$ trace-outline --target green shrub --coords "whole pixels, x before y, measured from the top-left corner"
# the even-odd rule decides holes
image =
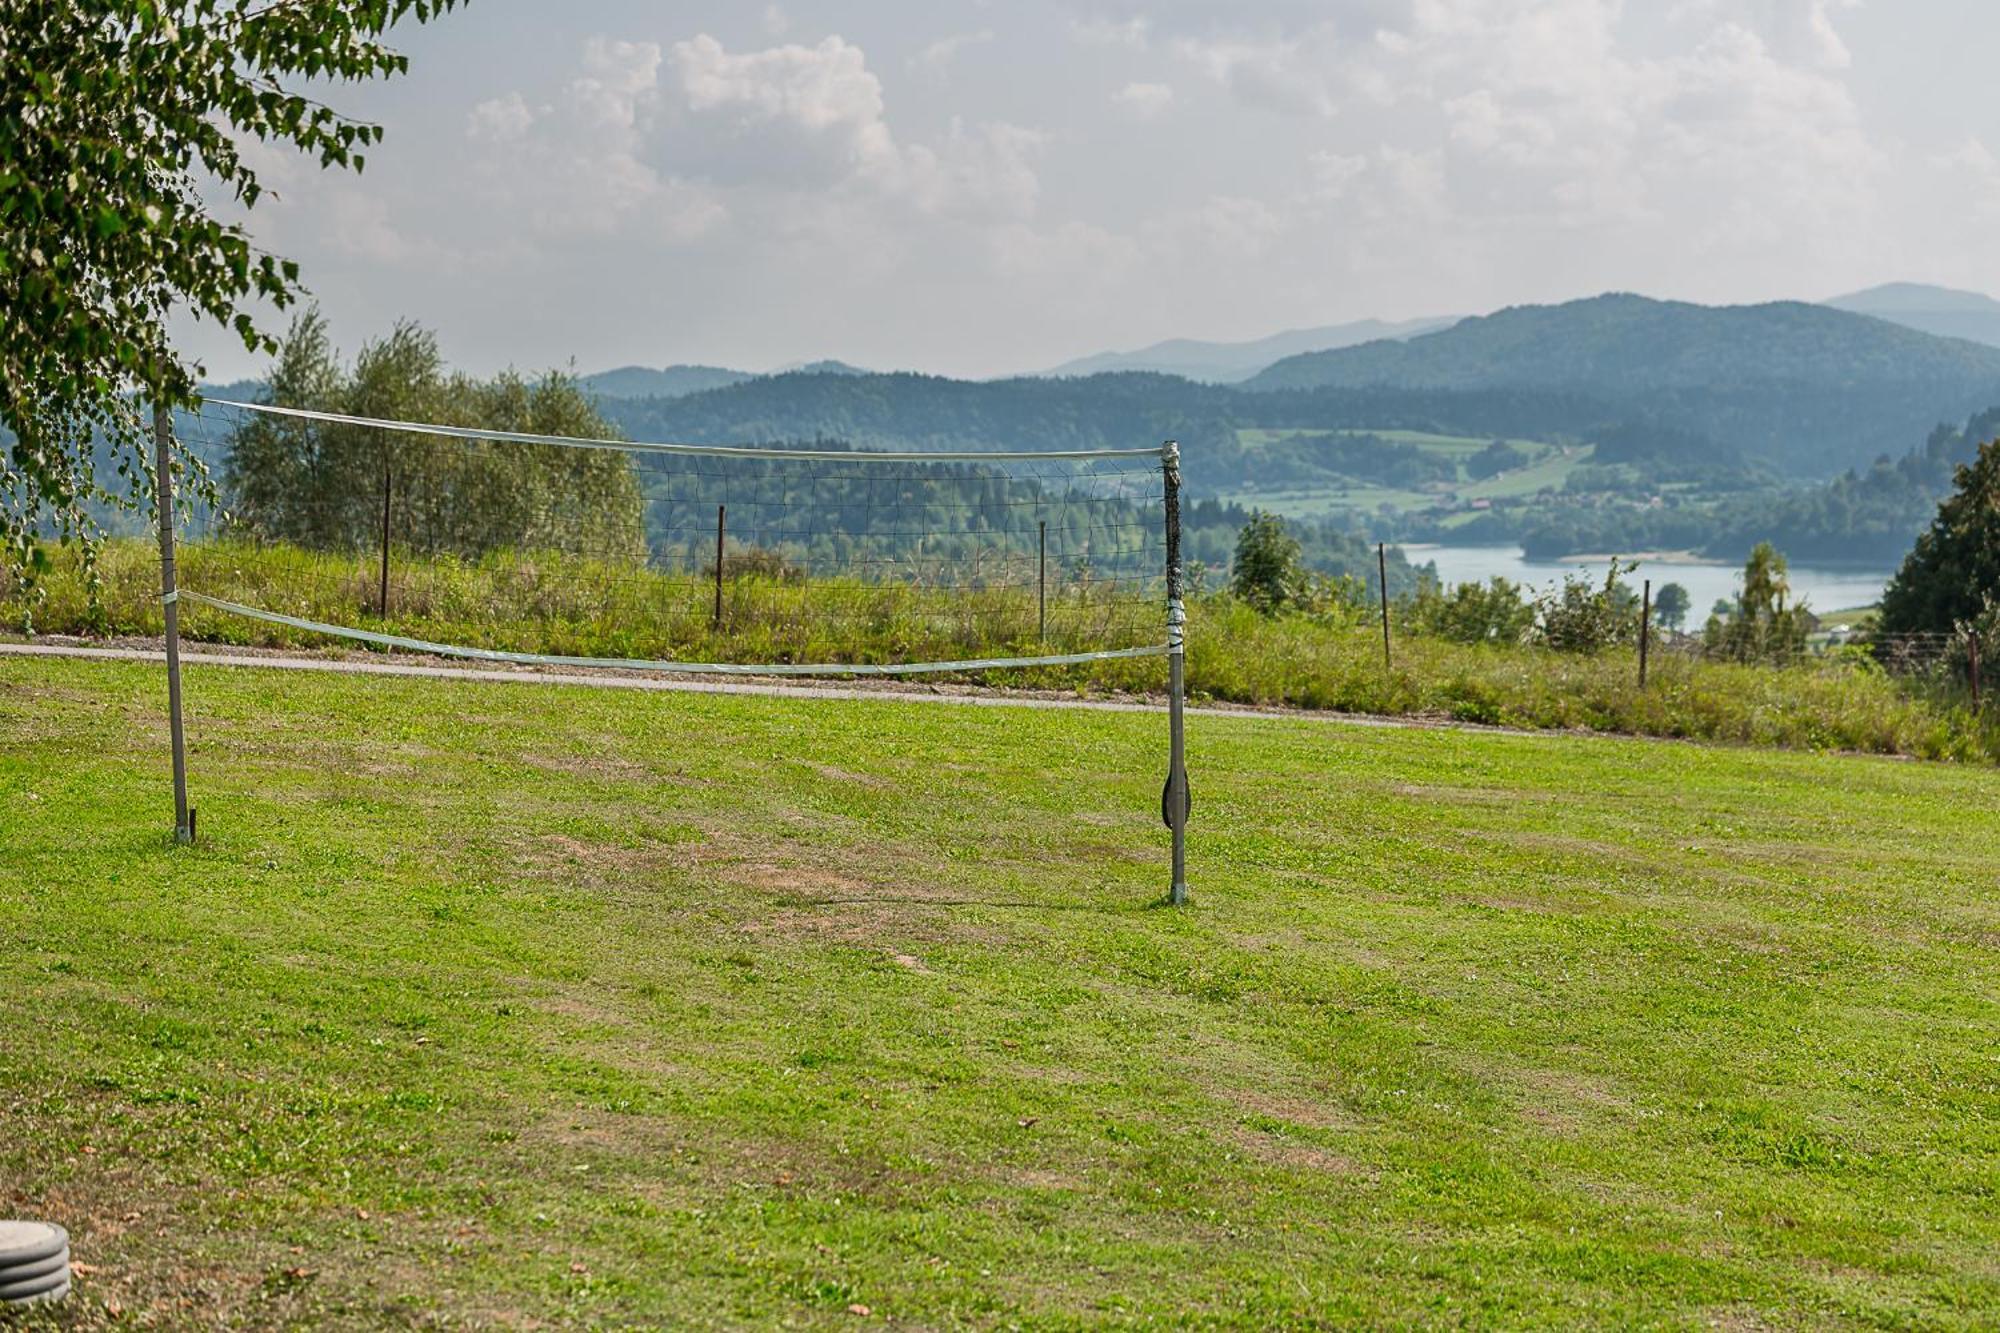
[[[1639,601],[1620,577],[1636,566],[1613,559],[1602,587],[1577,574],[1566,575],[1560,588],[1541,595],[1536,601],[1536,635],[1542,643],[1559,651],[1573,653],[1594,653],[1616,645],[1633,643],[1637,641]]]
[[[1486,584],[1460,583],[1447,592],[1427,580],[1403,606],[1401,617],[1413,632],[1435,636],[1459,643],[1520,643],[1534,624],[1537,609],[1524,597],[1522,588],[1503,578],[1495,577]]]

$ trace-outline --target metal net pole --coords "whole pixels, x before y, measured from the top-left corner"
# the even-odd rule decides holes
[[[1164,487],[1169,685],[1170,766],[1162,798],[1162,816],[1172,835],[1171,903],[1182,906],[1187,900],[1185,829],[1192,804],[1185,767],[1184,701],[1185,679],[1184,641],[1186,619],[1183,598],[1181,543],[1179,452],[1177,442],[1167,441],[1162,448]]]
[[[193,822],[187,792],[179,652],[178,601],[175,543],[175,516],[172,471],[173,454],[171,409],[163,402],[155,402],[154,413],[156,484],[155,498],[158,515],[165,649],[167,669],[175,810],[175,840],[183,844],[193,841]]]

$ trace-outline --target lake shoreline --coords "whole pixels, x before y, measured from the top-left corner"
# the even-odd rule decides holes
[[[1518,544],[1457,546],[1440,543],[1411,543],[1400,546],[1412,566],[1432,565],[1441,584],[1484,583],[1497,576],[1531,590],[1558,588],[1564,580],[1596,570],[1600,579],[1613,557],[1608,554],[1579,554],[1547,559],[1528,559]],[[1688,591],[1692,606],[1703,613],[1717,601],[1732,601],[1740,590],[1741,567],[1731,562],[1702,559],[1687,551],[1619,554],[1620,562],[1638,561],[1638,572],[1626,576],[1636,590],[1641,579],[1650,579],[1656,591],[1668,583],[1679,583]],[[1787,572],[1795,603],[1828,608],[1866,607],[1877,603],[1894,571],[1878,565],[1793,565]]]

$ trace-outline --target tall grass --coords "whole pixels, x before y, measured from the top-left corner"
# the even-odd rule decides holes
[[[715,626],[712,581],[560,553],[497,552],[477,560],[400,558],[392,563],[389,618],[375,616],[377,568],[370,555],[332,556],[291,547],[208,541],[182,548],[182,586],[210,595],[312,620],[364,626],[442,643],[563,655],[729,662],[886,662],[1067,653],[1159,642],[1164,610],[1130,585],[1057,585],[1051,590],[1044,638],[1033,587],[937,587],[846,579],[793,581],[752,574],[725,579],[722,626]],[[1465,645],[1402,631],[1385,667],[1378,625],[1340,615],[1270,618],[1225,595],[1197,597],[1190,608],[1189,687],[1199,700],[1387,715],[1414,715],[1531,728],[1557,728],[1966,760],[2000,760],[2000,709],[1976,715],[1958,689],[1933,677],[1894,677],[1853,654],[1770,668],[1658,654],[1646,690],[1639,689],[1631,649],[1574,655],[1514,645]],[[74,558],[59,558],[36,599],[0,584],[0,612],[10,628],[53,634],[157,636],[162,630],[156,551],[137,540],[108,542],[98,560],[103,593],[93,610]],[[1158,659],[1125,659],[1073,667],[996,670],[960,678],[1027,687],[1155,693],[1165,681]],[[190,639],[223,644],[297,648],[329,646],[324,637],[184,603],[181,630]]]

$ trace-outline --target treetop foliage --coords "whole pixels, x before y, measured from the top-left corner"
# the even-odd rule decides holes
[[[1729,615],[1712,614],[1704,630],[1704,646],[1710,654],[1744,662],[1786,662],[1802,654],[1813,621],[1803,602],[1791,602],[1787,560],[1768,541],[1756,545],[1744,567],[1743,586]]]
[[[1661,626],[1672,631],[1679,631],[1684,625],[1691,606],[1691,597],[1686,588],[1677,582],[1667,582],[1655,592],[1653,610],[1654,617]]]
[[[250,414],[230,437],[223,476],[238,529],[319,549],[371,547],[380,542],[386,491],[392,543],[414,549],[472,556],[503,547],[551,547],[638,558],[646,550],[641,492],[630,458],[622,452],[519,443],[493,444],[383,431],[379,428]],[[617,432],[570,376],[552,372],[531,380],[510,371],[486,381],[447,372],[434,334],[408,322],[359,350],[350,369],[343,365],[316,310],[295,319],[270,377],[269,402],[348,415],[591,438],[616,438]]]
[[[1282,517],[1255,509],[1240,528],[1230,569],[1230,588],[1233,594],[1264,615],[1273,616],[1289,612],[1320,618],[1347,619],[1365,605],[1366,581],[1345,569],[1333,575],[1311,568],[1302,543]]]
[[[1972,461],[1955,469],[1955,489],[1939,506],[1931,526],[1919,538],[1884,594],[1880,625],[1884,634],[1954,633],[1960,623],[1977,620],[2000,595],[2000,440],[1990,440],[1979,448]]]
[[[1301,545],[1277,515],[1256,509],[1240,531],[1232,564],[1232,589],[1239,598],[1269,615],[1290,605],[1306,578]]]
[[[0,465],[0,533],[9,567],[30,573],[45,561],[36,534],[49,528],[88,545],[95,531],[85,512],[92,500],[142,505],[152,496],[152,469],[135,400],[190,407],[201,370],[174,350],[167,332],[171,312],[191,312],[228,327],[251,349],[275,349],[253,311],[261,302],[283,309],[302,294],[297,265],[257,249],[244,226],[217,218],[207,200],[226,196],[244,211],[256,207],[265,190],[241,149],[247,139],[296,149],[325,167],[360,170],[382,127],[351,119],[298,88],[305,81],[351,82],[403,73],[408,61],[380,40],[401,19],[422,22],[458,6],[459,0],[11,0],[0,12],[0,425],[14,436]],[[126,484],[115,493],[98,476],[92,445],[99,434],[109,438],[108,457]],[[179,465],[199,468],[183,450]]]

